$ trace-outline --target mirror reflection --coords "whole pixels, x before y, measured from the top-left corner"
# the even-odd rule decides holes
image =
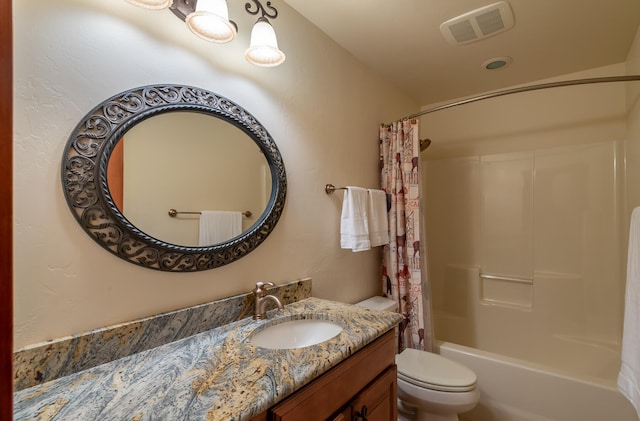
[[[257,144],[239,128],[213,116],[195,112],[172,112],[154,116],[139,123],[126,132],[109,159],[108,174],[109,189],[117,207],[132,224],[145,233],[164,242],[184,246],[207,246],[225,242],[247,231],[265,210],[271,194],[272,181],[267,160]],[[169,215],[171,209],[176,210],[173,217]]]

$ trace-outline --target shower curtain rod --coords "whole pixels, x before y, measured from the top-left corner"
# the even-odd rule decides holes
[[[563,81],[540,84],[502,90],[488,93],[469,98],[438,106],[407,116],[402,119],[411,119],[435,112],[453,107],[483,100],[511,94],[544,89],[577,85],[614,82],[619,82],[640,81],[640,75],[623,76],[604,77]]]

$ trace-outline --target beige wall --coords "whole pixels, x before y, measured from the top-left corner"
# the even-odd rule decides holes
[[[428,114],[421,119],[421,138],[428,137],[434,142],[423,157],[430,159],[467,155],[528,150],[539,148],[594,142],[613,136],[620,138],[624,136],[625,94],[625,83],[615,83],[555,88],[522,93],[485,100]],[[625,74],[625,63],[609,66],[530,83],[535,84],[566,80]]]
[[[136,8],[123,1],[57,0],[27,0],[14,2],[15,86],[14,207],[15,343],[17,347],[249,291],[257,280],[280,282],[303,277],[313,277],[313,295],[351,303],[379,292],[377,251],[354,253],[339,248],[339,217],[342,195],[325,196],[324,184],[378,186],[378,125],[415,112],[417,105],[373,74],[284,3],[276,2],[281,14],[274,24],[287,60],[284,65],[270,70],[249,65],[243,56],[254,19],[242,10],[242,2],[230,2],[231,14],[240,27],[239,39],[229,45],[212,45],[195,38],[170,11],[154,12]],[[114,94],[134,87],[156,83],[181,83],[206,88],[239,103],[261,121],[279,145],[287,169],[288,183],[287,203],[281,221],[264,244],[241,260],[221,268],[198,273],[176,274],[143,269],[112,256],[89,238],[74,220],[63,198],[59,174],[63,147],[74,126],[91,108]]]

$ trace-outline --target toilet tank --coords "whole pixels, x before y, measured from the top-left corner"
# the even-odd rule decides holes
[[[396,312],[398,308],[397,303],[393,300],[383,297],[379,296],[375,296],[362,301],[355,304],[355,305],[363,307],[374,310],[378,310]]]

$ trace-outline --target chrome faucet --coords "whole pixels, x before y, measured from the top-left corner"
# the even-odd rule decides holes
[[[257,282],[255,287],[252,291],[254,295],[254,303],[255,311],[252,319],[259,320],[266,319],[266,311],[265,306],[267,301],[270,300],[274,302],[281,311],[283,309],[283,305],[277,297],[273,295],[266,295],[266,287],[274,286],[274,283],[270,282],[265,283],[261,282]]]

